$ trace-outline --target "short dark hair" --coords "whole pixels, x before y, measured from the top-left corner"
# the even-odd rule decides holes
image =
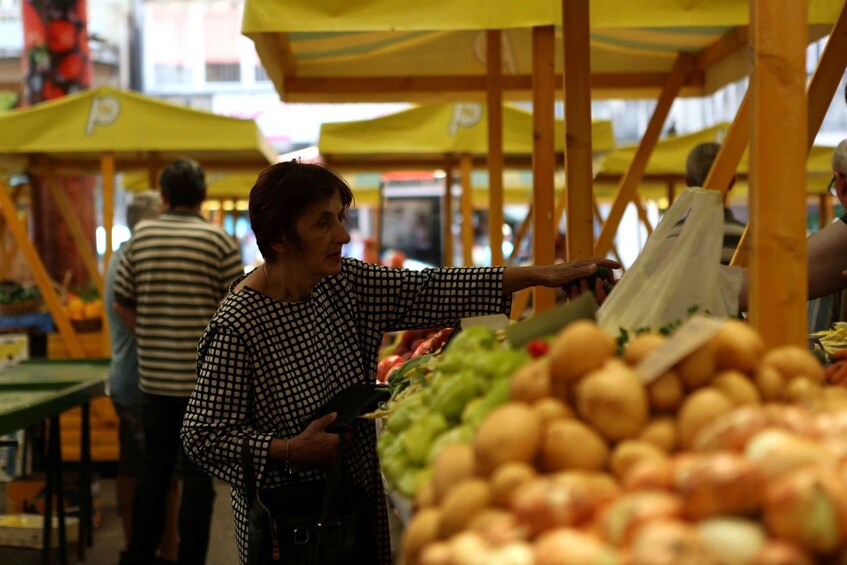
[[[689,185],[693,187],[703,187],[713,164],[720,150],[721,144],[714,142],[706,142],[698,145],[691,150],[686,161],[686,179]]]
[[[206,199],[206,189],[205,172],[200,164],[190,159],[177,159],[164,168],[159,177],[159,183],[162,192],[168,199],[170,208],[180,206],[195,206],[201,204]]]
[[[249,195],[249,213],[251,225],[259,249],[266,261],[276,259],[276,253],[272,248],[272,244],[287,241],[298,243],[299,238],[296,232],[296,223],[307,209],[332,197],[339,193],[345,211],[354,203],[353,194],[347,183],[337,174],[322,165],[292,161],[272,165],[263,171],[259,176]]]

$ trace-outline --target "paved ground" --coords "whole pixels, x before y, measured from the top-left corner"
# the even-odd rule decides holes
[[[69,552],[69,564],[82,563],[89,565],[117,565],[120,552],[123,548],[123,533],[117,510],[114,479],[99,479],[100,494],[99,495],[102,512],[101,524],[94,531],[94,547],[87,549],[85,561],[79,562],[76,558],[76,548]],[[215,483],[217,491],[208,559],[208,565],[238,565],[229,497],[229,487],[223,483]],[[36,550],[25,550],[0,547],[0,565],[40,565],[40,552]],[[53,563],[59,563],[55,558]]]

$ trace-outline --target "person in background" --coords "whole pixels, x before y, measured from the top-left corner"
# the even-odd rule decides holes
[[[721,144],[713,142],[707,142],[698,145],[691,150],[686,160],[686,175],[685,179],[687,187],[703,187],[713,164],[720,150]],[[733,179],[724,197],[724,231],[721,261],[722,265],[729,265],[743,235],[746,225],[736,219],[732,211],[727,204],[729,193],[736,180]],[[677,237],[684,221],[682,221],[672,231],[669,237]]]
[[[124,243],[113,255],[106,275],[104,303],[108,320],[111,349],[111,361],[108,380],[109,394],[119,419],[119,457],[116,482],[118,512],[122,521],[126,550],[132,530],[132,509],[139,475],[144,455],[144,439],[142,417],[142,394],[138,387],[138,365],[135,335],[125,324],[114,308],[113,290],[121,255],[126,247]],[[156,217],[162,212],[162,199],[156,191],[145,191],[135,195],[126,210],[126,222],[131,234],[139,221]],[[164,533],[159,548],[159,558],[162,563],[175,562],[177,557],[176,498],[178,483],[173,481],[169,493]]]
[[[165,504],[177,459],[181,459],[182,492],[179,513],[179,539],[178,562],[182,565],[205,565],[215,492],[212,480],[201,468],[185,457],[179,433],[188,400],[196,385],[197,342],[233,280],[244,272],[238,244],[221,228],[208,223],[199,213],[206,194],[205,173],[195,161],[180,159],[170,164],[162,171],[159,181],[165,211],[157,218],[139,223],[120,258],[114,286],[115,307],[126,325],[134,330],[138,344],[139,387],[144,396],[143,417],[146,458],[140,477],[134,504],[130,543],[120,562],[125,565],[150,565],[161,540],[165,518]]]
[[[847,288],[847,212],[837,220],[807,238],[808,299],[811,300],[838,293]],[[847,140],[843,140],[835,149],[832,160],[833,176],[830,184],[831,192],[841,199],[847,200]],[[748,304],[748,277],[745,269],[744,280],[739,297],[741,311],[746,311]],[[789,272],[782,276],[790,276]]]
[[[285,162],[268,167],[259,177],[250,194],[250,221],[266,263],[236,282],[199,342],[197,370],[198,380],[187,409],[182,434],[187,454],[213,475],[231,484],[236,538],[242,565],[246,561],[248,529],[241,447],[248,437],[260,489],[326,476],[325,469],[334,460],[339,438],[326,430],[336,415],[312,419],[313,414],[338,392],[359,383],[374,383],[382,334],[389,331],[457,325],[459,318],[509,312],[512,293],[537,284],[555,288],[594,274],[600,266],[619,268],[617,261],[593,259],[543,266],[478,268],[442,268],[414,271],[375,265],[343,257],[340,250],[351,239],[344,224],[354,196],[344,180],[320,165]],[[372,421],[358,420],[345,452],[352,483],[367,493],[366,522],[371,550],[363,553],[357,563],[389,565],[391,558],[387,513]]]

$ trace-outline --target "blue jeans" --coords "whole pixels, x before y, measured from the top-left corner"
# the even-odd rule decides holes
[[[181,458],[182,491],[180,504],[178,525],[180,540],[178,559],[180,565],[205,565],[215,494],[212,478],[197,465],[186,457],[179,434],[189,397],[172,397],[145,393],[143,408],[143,421],[145,440],[145,459],[139,479],[133,511],[133,529],[128,549],[121,561],[122,565],[149,565],[153,563],[156,549],[160,543],[165,521],[165,503],[172,479],[177,458]]]

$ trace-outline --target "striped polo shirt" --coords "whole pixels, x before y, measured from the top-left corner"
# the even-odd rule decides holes
[[[198,341],[234,279],[244,272],[238,245],[224,230],[207,222],[199,214],[173,211],[167,211],[157,218],[139,223],[121,255],[114,288],[115,300],[122,305],[135,308],[140,390],[148,393],[171,396],[189,396],[196,385],[196,357]]]

